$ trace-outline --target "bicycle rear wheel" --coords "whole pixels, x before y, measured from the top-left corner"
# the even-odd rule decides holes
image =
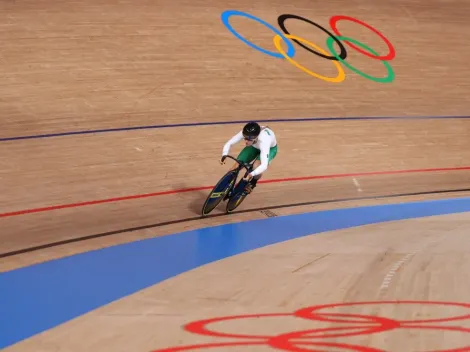
[[[211,211],[215,209],[230,189],[232,185],[236,180],[237,172],[235,171],[229,171],[224,175],[214,187],[206,199],[202,208],[202,216],[208,215]]]
[[[243,180],[241,180],[236,187],[233,193],[233,194],[227,203],[226,208],[226,213],[229,213],[234,211],[244,200],[247,196],[248,195],[244,191],[247,182]]]

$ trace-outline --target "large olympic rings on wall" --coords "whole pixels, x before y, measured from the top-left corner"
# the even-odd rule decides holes
[[[255,16],[241,11],[233,10],[227,10],[222,13],[221,18],[223,23],[232,34],[247,45],[265,54],[273,57],[285,59],[298,68],[308,74],[324,81],[337,83],[342,82],[345,78],[345,73],[341,64],[363,77],[376,82],[385,83],[392,82],[395,77],[394,71],[388,61],[394,59],[396,53],[395,49],[391,43],[383,34],[373,27],[366,23],[350,16],[337,15],[331,17],[329,23],[334,34],[329,31],[320,25],[306,18],[297,15],[289,14],[283,14],[278,17],[278,24],[282,31],[281,31],[265,21]],[[273,43],[277,51],[270,51],[262,48],[249,41],[234,30],[228,20],[233,16],[239,16],[251,19],[265,26],[274,32]],[[387,46],[389,51],[387,55],[380,55],[373,49],[355,39],[348,37],[342,35],[337,28],[337,22],[341,20],[348,20],[364,26],[373,32],[381,38]],[[325,77],[306,68],[293,59],[295,52],[295,48],[291,40],[306,50],[320,57],[332,61],[338,71],[337,77]],[[387,77],[373,77],[357,69],[345,61],[347,54],[346,48],[342,42],[364,55],[376,60],[382,61],[387,70]],[[285,23],[287,19],[296,19],[310,24],[320,29],[328,35],[326,43],[330,53],[313,43],[305,39],[290,33],[287,29]],[[281,47],[281,41],[285,42],[287,46],[287,52]],[[338,44],[340,52],[336,52],[333,46],[334,42]]]

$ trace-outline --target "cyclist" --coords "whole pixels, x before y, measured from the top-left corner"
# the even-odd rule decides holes
[[[255,160],[252,172],[248,174],[245,180],[248,181],[246,188],[246,191],[249,195],[256,186],[257,181],[261,178],[262,174],[267,170],[268,166],[275,157],[277,153],[278,147],[276,137],[272,129],[266,126],[261,126],[255,122],[249,122],[244,126],[242,130],[232,137],[223,147],[222,157],[228,154],[231,147],[243,140],[245,140],[245,146],[238,156],[237,159],[244,162],[249,163]],[[232,168],[233,169],[237,168],[239,164],[235,163]],[[219,163],[224,164],[221,159]]]

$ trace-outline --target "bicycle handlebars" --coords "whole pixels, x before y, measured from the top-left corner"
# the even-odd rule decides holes
[[[252,167],[252,165],[248,163],[246,163],[237,159],[236,158],[229,155],[224,155],[221,160],[223,163],[227,157],[233,160],[239,164],[239,165],[243,167],[247,170],[245,174],[245,178],[250,171],[251,171]]]

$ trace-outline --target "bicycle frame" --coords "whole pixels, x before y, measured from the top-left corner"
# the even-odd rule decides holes
[[[238,158],[233,157],[229,155],[226,155],[222,157],[222,162],[225,161],[226,158],[229,158],[233,160],[238,163],[239,166],[234,170],[237,170],[237,174],[242,170],[240,169],[245,168],[246,170],[245,174],[243,178],[244,178],[252,171],[254,162],[250,163],[246,163],[237,159]]]
[[[241,170],[244,168],[247,169],[243,178],[247,176],[249,172],[251,172],[253,167],[253,163],[247,163],[243,162],[232,156],[227,155],[222,157],[221,161],[223,162],[227,157],[233,160],[238,163],[237,168],[226,172],[224,176],[220,179],[217,185],[216,184],[207,198],[203,206],[203,216],[204,216],[211,212],[218,205],[220,201],[224,201],[232,196],[235,189],[242,181],[237,182],[238,176]],[[220,188],[215,194],[214,192],[222,180],[226,179],[229,174],[232,180],[230,186],[223,191]],[[206,207],[209,203],[211,198],[218,198],[219,191],[225,193],[222,199],[215,202],[206,213],[205,211]]]

